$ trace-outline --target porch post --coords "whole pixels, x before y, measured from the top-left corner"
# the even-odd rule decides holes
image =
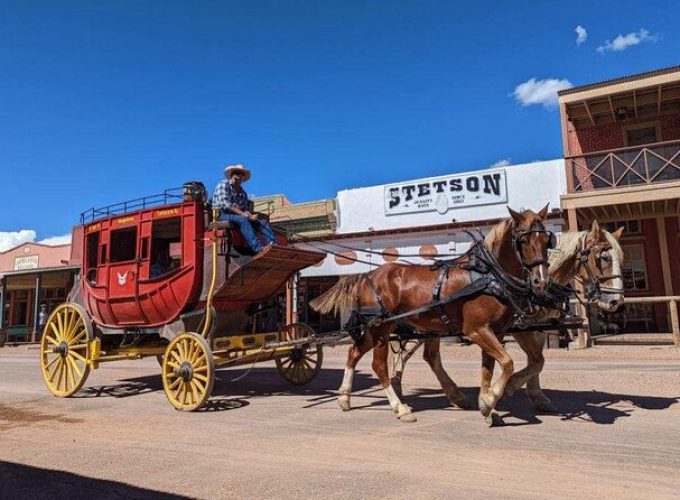
[[[7,297],[7,278],[3,276],[0,280],[1,291],[0,300],[0,330],[4,326],[5,320],[5,312]]]
[[[670,310],[671,328],[673,340],[675,346],[680,346],[680,323],[678,319],[678,306],[679,302],[675,300],[671,300],[668,305]]]
[[[286,324],[289,325],[298,321],[297,301],[298,291],[298,286],[297,273],[288,280],[286,288]]]
[[[31,334],[31,342],[36,342],[37,338],[38,330],[37,332],[40,307],[40,301],[42,282],[42,273],[38,273],[36,280],[34,296],[33,313],[33,322]]]
[[[673,296],[672,277],[670,263],[668,241],[664,216],[657,216],[656,221],[659,243],[662,271],[664,283],[664,294],[667,296]]]
[[[568,230],[573,231],[578,231],[578,223],[577,219],[576,210],[575,208],[569,208],[568,210],[567,208],[568,222]]]

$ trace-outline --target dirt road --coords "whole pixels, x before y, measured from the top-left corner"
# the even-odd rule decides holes
[[[501,404],[504,427],[488,428],[477,410],[460,410],[449,407],[427,365],[418,357],[410,362],[403,382],[408,403],[415,409],[418,423],[403,424],[394,417],[370,370],[370,358],[361,361],[355,381],[354,410],[342,414],[336,405],[334,391],[341,382],[345,348],[328,349],[321,375],[306,388],[292,388],[280,378],[273,364],[261,364],[240,382],[230,382],[246,369],[220,370],[209,408],[192,414],[172,410],[163,393],[155,359],[107,364],[91,374],[85,388],[70,400],[52,397],[42,383],[35,348],[0,348],[0,498],[113,497],[147,498],[176,496],[206,498],[369,498],[678,498],[680,480],[680,350],[670,348],[626,347],[597,348],[589,351],[549,351],[542,384],[560,413],[534,416],[522,391]],[[476,402],[480,362],[477,348],[452,345],[444,347],[445,366],[470,399]],[[519,368],[525,358],[514,348],[509,348]]]

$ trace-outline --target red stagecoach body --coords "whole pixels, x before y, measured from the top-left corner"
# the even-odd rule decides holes
[[[277,235],[280,245],[268,248],[252,258],[244,254],[246,246],[241,234],[233,228],[208,227],[208,210],[201,199],[187,195],[179,196],[172,203],[146,207],[146,199],[139,200],[143,208],[112,215],[108,209],[91,210],[92,221],[82,225],[82,270],[80,284],[80,299],[97,326],[112,329],[159,329],[176,321],[191,312],[204,309],[211,284],[212,268],[211,242],[224,241],[216,264],[217,276],[212,303],[221,322],[218,315],[229,316],[229,311],[243,311],[253,303],[260,302],[275,295],[294,273],[323,259],[324,254],[288,247],[285,236]],[[96,219],[95,215],[103,213],[104,217]],[[166,264],[165,269],[158,269],[161,264]],[[238,330],[242,325],[232,325]]]

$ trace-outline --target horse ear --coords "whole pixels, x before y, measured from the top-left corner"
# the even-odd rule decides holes
[[[595,239],[595,240],[599,240],[600,239],[602,235],[602,231],[597,220],[593,220],[593,222],[591,228],[591,233]]]
[[[548,202],[539,212],[537,215],[538,215],[541,220],[544,220],[548,214],[549,204]]]
[[[625,227],[624,226],[620,226],[615,232],[611,233],[613,237],[617,240],[619,240],[621,237],[624,231]]]
[[[517,225],[521,224],[522,220],[522,215],[517,212],[508,206],[507,207],[508,211],[510,214],[512,218]]]

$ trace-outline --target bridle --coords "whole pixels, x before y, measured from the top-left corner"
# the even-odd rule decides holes
[[[591,268],[588,264],[592,249],[586,247],[586,243],[587,235],[582,238],[581,247],[577,253],[576,268],[576,275],[575,279],[582,285],[585,297],[590,304],[601,300],[602,293],[623,293],[623,289],[619,289],[608,287],[604,287],[600,284],[614,279],[621,278],[621,274],[604,274],[601,263],[602,257],[602,252],[598,252],[595,256],[595,266],[602,275],[596,276]],[[580,272],[581,268],[585,269],[586,279],[581,277]]]
[[[544,265],[547,270],[549,264],[546,251],[546,257],[537,258],[527,261],[523,255],[522,246],[525,238],[529,237],[533,234],[544,234],[548,236],[548,242],[547,249],[555,248],[556,244],[556,238],[553,232],[545,229],[541,222],[536,222],[528,229],[517,229],[513,228],[512,234],[513,242],[513,247],[518,260],[524,272],[530,274],[535,266]]]

